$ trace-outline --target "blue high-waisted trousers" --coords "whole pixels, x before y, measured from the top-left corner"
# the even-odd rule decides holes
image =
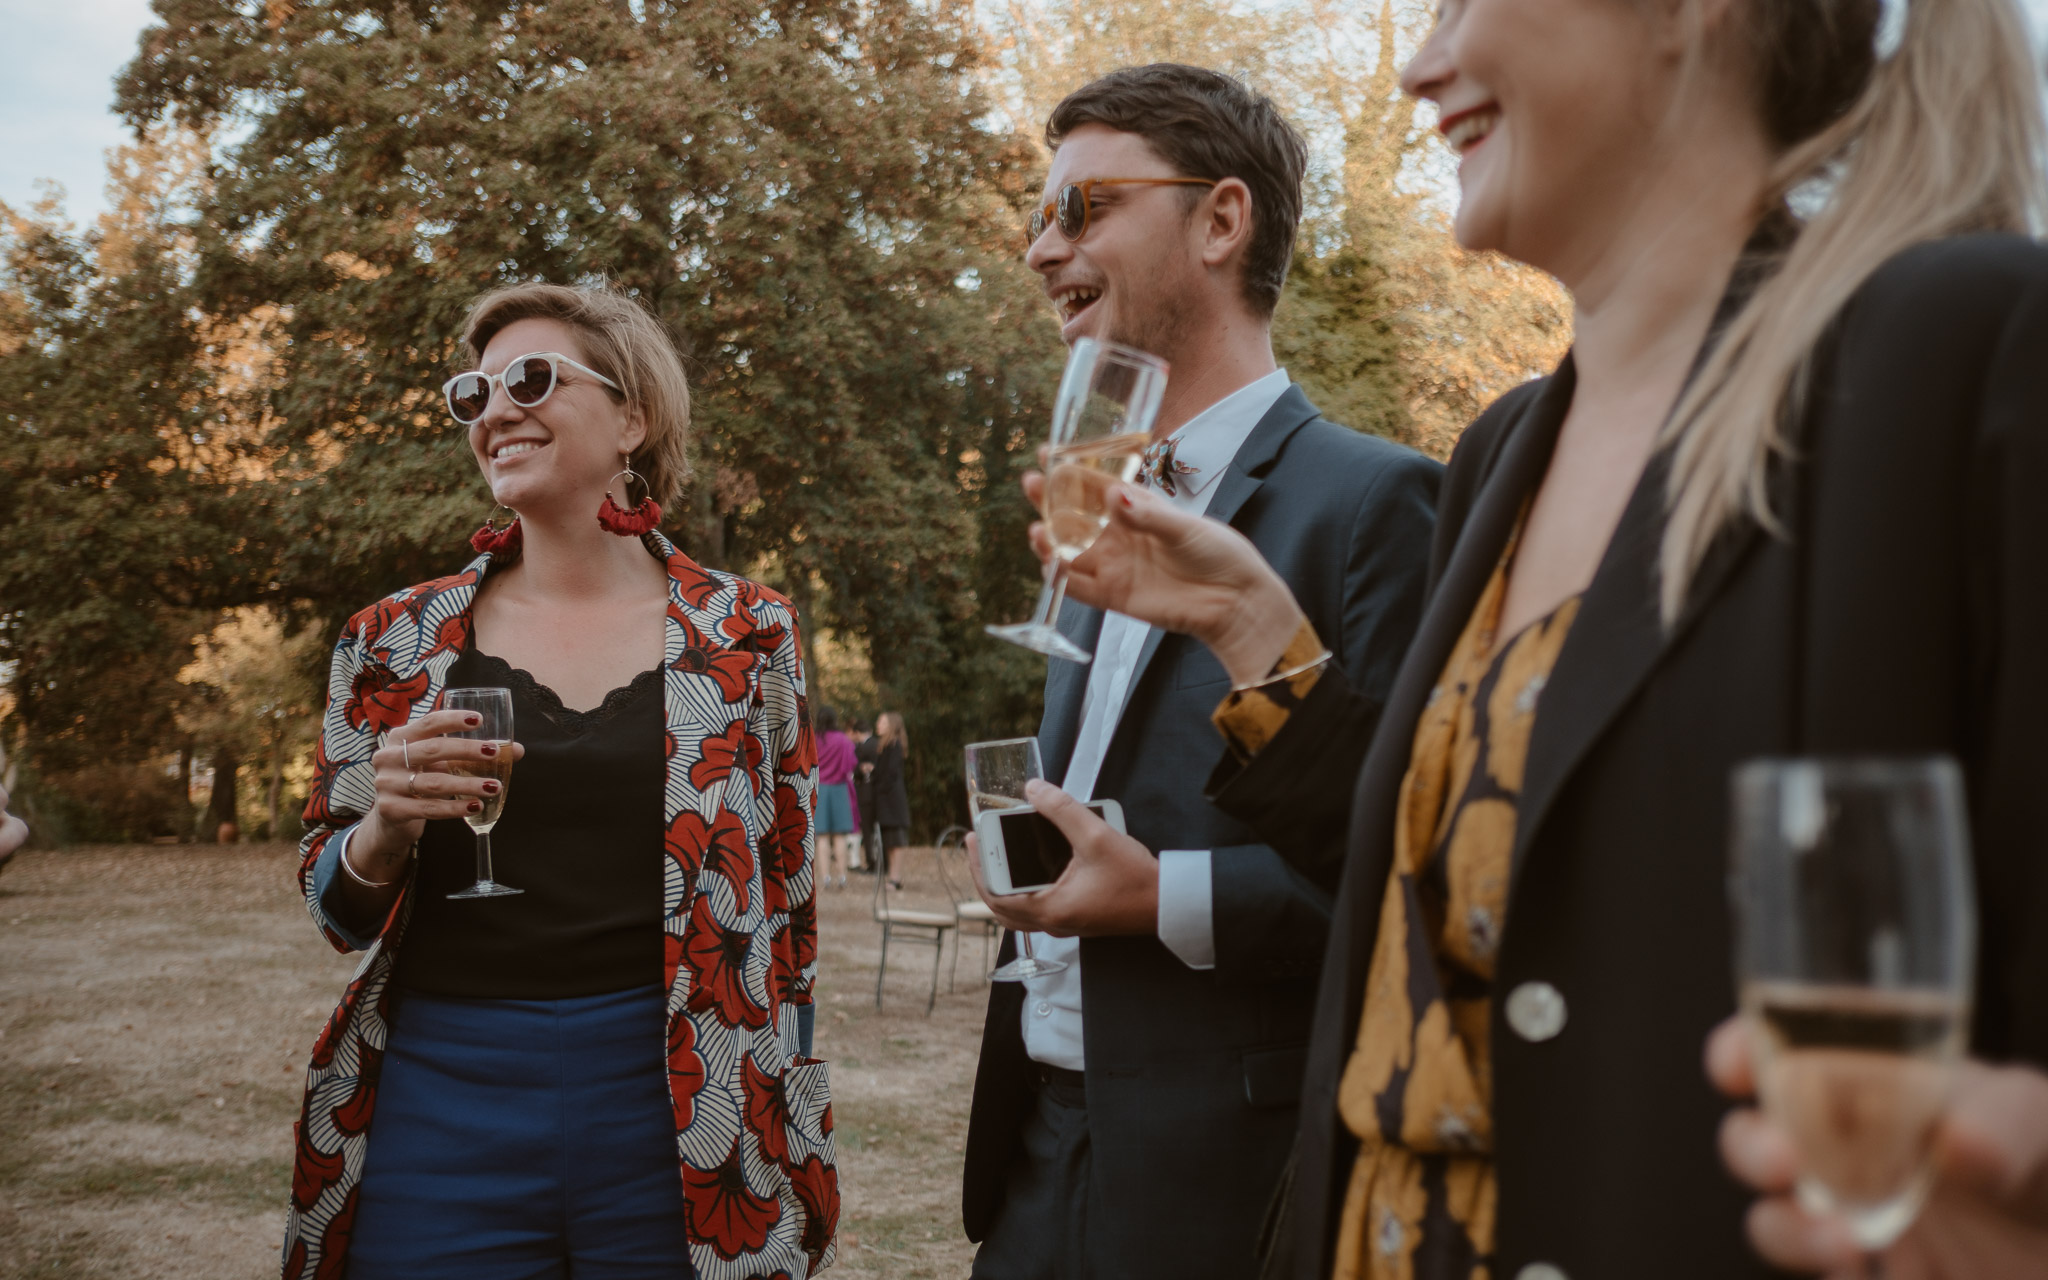
[[[664,992],[654,986],[600,996],[548,1001],[458,999],[402,992],[380,1078],[347,1272],[349,1280],[684,1280],[694,1275],[687,1255],[683,1194],[666,1076]]]

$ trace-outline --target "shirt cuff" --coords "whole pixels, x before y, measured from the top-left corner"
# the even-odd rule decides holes
[[[1159,854],[1158,911],[1158,932],[1161,940],[1187,967],[1201,971],[1215,968],[1211,851],[1166,850]]]
[[[329,928],[355,950],[366,950],[378,940],[375,933],[364,934],[349,925],[354,913],[344,895],[342,861],[349,841],[356,828],[352,825],[329,839],[315,863],[313,874],[315,893]],[[369,926],[373,931],[377,925],[373,921]]]

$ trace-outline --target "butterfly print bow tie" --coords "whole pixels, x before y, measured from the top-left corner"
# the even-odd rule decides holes
[[[1173,496],[1178,492],[1174,476],[1195,475],[1199,469],[1179,461],[1175,456],[1176,439],[1171,437],[1147,447],[1142,456],[1140,478],[1160,489],[1166,495]]]

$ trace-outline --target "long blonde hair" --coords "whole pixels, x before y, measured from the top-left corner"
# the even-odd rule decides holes
[[[901,713],[893,711],[886,711],[878,715],[875,724],[876,735],[882,749],[893,743],[902,743],[907,754],[908,749],[907,733]]]
[[[1680,614],[1696,571],[1718,534],[1745,515],[1781,533],[1765,488],[1771,456],[1790,451],[1783,431],[1804,404],[1816,344],[1846,301],[1883,261],[1915,243],[1971,231],[2035,232],[2048,214],[2040,92],[2027,25],[2011,0],[1911,0],[1902,44],[1890,59],[1878,62],[1871,53],[1877,0],[1751,0],[1750,31],[1767,125],[1782,149],[1762,208],[1777,208],[1804,183],[1825,182],[1831,189],[1772,274],[1732,319],[1711,356],[1673,412],[1662,441],[1672,447],[1666,528],[1660,554],[1662,616],[1668,625]]]

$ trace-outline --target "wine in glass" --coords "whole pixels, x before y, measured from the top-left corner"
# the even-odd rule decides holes
[[[477,713],[481,722],[473,729],[452,733],[450,737],[493,742],[500,748],[493,756],[479,760],[450,761],[446,769],[457,776],[492,777],[500,784],[496,793],[481,797],[481,811],[464,815],[477,836],[477,881],[464,890],[447,895],[453,900],[518,895],[525,891],[495,882],[492,872],[490,834],[502,814],[507,799],[512,768],[513,712],[509,688],[458,688],[445,691],[443,709]]]
[[[1733,883],[1738,919],[1737,965],[1743,1009],[1756,1044],[1759,1091],[1765,1113],[1790,1137],[1802,1167],[1796,1193],[1809,1212],[1839,1216],[1861,1248],[1875,1252],[1890,1245],[1915,1219],[1932,1181],[1931,1146],[1964,1045],[1971,1004],[1975,926],[1962,782],[1952,760],[1793,760],[1752,761],[1734,773]]]
[[[1042,590],[1030,622],[987,626],[988,633],[1032,650],[1079,663],[1089,663],[1091,655],[1059,633],[1056,623],[1065,592],[1068,565],[1089,549],[1108,522],[1108,487],[1136,477],[1169,375],[1166,362],[1147,353],[1090,338],[1074,342],[1055,401],[1052,428],[1044,456],[1046,473],[1040,509],[1056,553],[1051,577]]]
[[[970,744],[965,749],[967,791],[972,822],[977,823],[981,814],[988,811],[1025,811],[1033,807],[1025,797],[1026,783],[1043,777],[1039,745],[1034,736]],[[1064,962],[1033,957],[1030,933],[1021,930],[1017,935],[1023,954],[990,973],[993,981],[1019,981],[1058,972],[1068,967]]]

